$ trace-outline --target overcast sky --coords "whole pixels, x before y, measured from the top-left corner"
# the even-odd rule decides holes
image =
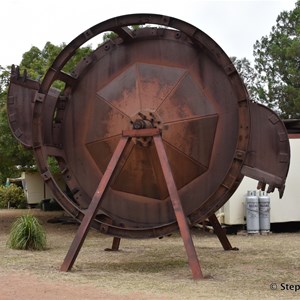
[[[253,44],[263,36],[269,34],[272,26],[276,24],[276,17],[284,10],[293,10],[296,0],[181,0],[133,0],[129,1],[123,0],[112,0],[108,1],[94,0],[53,0],[49,1],[37,0],[5,0],[0,2],[0,22],[1,44],[0,51],[0,65],[5,66],[20,63],[23,53],[29,50],[33,45],[42,49],[47,41],[57,45],[63,42],[68,43],[79,34],[92,26],[109,18],[120,15],[134,13],[155,13],[167,15],[181,19],[196,26],[207,34],[217,42],[229,56],[245,57],[252,60]]]

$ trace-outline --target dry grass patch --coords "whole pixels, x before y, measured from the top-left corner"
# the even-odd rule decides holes
[[[95,293],[100,289],[112,294],[131,298],[138,293],[138,299],[197,299],[201,298],[212,299],[273,299],[280,298],[289,299],[299,297],[300,292],[296,293],[291,291],[269,290],[272,282],[279,284],[282,282],[292,284],[300,284],[300,233],[273,234],[266,236],[228,236],[234,246],[240,247],[240,251],[223,251],[220,244],[215,235],[202,232],[198,230],[193,230],[193,238],[204,275],[212,277],[208,280],[193,281],[181,238],[176,234],[162,239],[142,240],[121,240],[120,251],[116,252],[106,252],[102,250],[112,245],[112,238],[100,234],[94,230],[90,231],[73,268],[71,272],[67,273],[59,272],[60,266],[74,237],[77,225],[50,224],[45,221],[50,218],[64,213],[60,212],[44,212],[32,210],[46,228],[48,244],[48,250],[41,252],[34,252],[11,250],[5,246],[9,228],[6,224],[13,221],[16,216],[12,216],[8,211],[0,211],[0,236],[1,240],[0,251],[0,274],[8,272],[29,273],[39,277],[42,281],[55,282],[85,286],[90,285],[95,288]],[[28,213],[15,210],[14,214]]]

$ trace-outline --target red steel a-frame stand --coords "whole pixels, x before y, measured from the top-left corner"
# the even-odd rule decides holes
[[[60,271],[69,271],[72,267],[77,257],[89,230],[91,223],[95,217],[102,201],[104,193],[110,182],[112,176],[125,148],[131,138],[138,137],[152,137],[156,148],[161,166],[175,214],[181,236],[183,240],[192,274],[195,280],[204,278],[203,276],[197,255],[195,249],[186,217],[184,213],[174,179],[162,140],[160,130],[156,128],[132,130],[123,131],[122,136],[114,152],[112,157],[91,201],[68,252],[61,267]]]

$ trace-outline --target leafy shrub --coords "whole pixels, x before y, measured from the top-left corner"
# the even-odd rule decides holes
[[[42,227],[37,218],[31,215],[25,215],[18,218],[12,225],[7,244],[10,248],[14,249],[27,250],[44,250],[46,247],[46,234],[43,227]]]
[[[22,188],[15,185],[15,184],[11,184],[8,186],[0,186],[0,208],[6,208],[10,207],[21,208],[25,208],[27,207],[27,203],[26,198],[24,192]]]

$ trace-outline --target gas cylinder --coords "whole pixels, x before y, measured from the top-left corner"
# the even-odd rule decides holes
[[[264,191],[261,191],[259,197],[258,196],[259,206],[259,224],[261,233],[270,232],[270,198],[268,194]]]
[[[247,192],[246,201],[246,212],[247,228],[247,232],[251,234],[259,233],[260,226],[259,221],[259,207],[258,196],[256,195],[256,191],[249,191]]]

